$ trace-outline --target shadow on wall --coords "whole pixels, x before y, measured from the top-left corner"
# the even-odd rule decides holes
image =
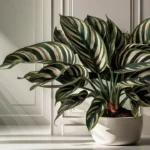
[[[24,106],[19,105],[18,104],[19,108],[18,110],[17,106],[13,106],[9,101],[7,97],[4,95],[7,94],[7,96],[12,98],[14,102],[15,101],[17,104],[17,101],[12,95],[9,91],[7,87],[5,87],[5,85],[0,84],[0,115],[1,113],[0,118],[0,125],[39,125],[39,123],[40,121],[42,122],[46,122],[44,123],[49,124],[49,121],[47,120],[42,116],[41,117],[37,115],[37,118],[36,120],[35,117],[35,116],[30,115],[28,111],[24,108]],[[21,111],[21,112],[23,115],[20,114],[20,109]],[[39,122],[37,122],[37,120],[38,118]]]
[[[28,82],[22,81],[19,83],[16,79],[17,76],[21,76],[30,71],[35,69],[34,65],[27,66],[23,66],[19,65],[19,67],[17,66],[10,71],[6,70],[7,71],[0,71],[0,125],[46,125],[50,124],[47,116],[42,116],[42,103],[36,101],[35,96],[36,98],[34,91],[29,93],[29,88],[30,86]],[[38,16],[39,20],[35,13],[35,0],[12,0],[14,1],[6,0],[0,0],[0,42],[1,40],[0,49],[0,65],[5,57],[7,55],[15,50],[25,46],[30,45],[35,43],[35,37],[37,41],[38,40],[42,39],[43,28],[42,23],[43,22],[42,17]],[[41,24],[37,24],[36,25],[37,21],[41,22]],[[41,97],[38,95],[39,100]],[[38,102],[38,106],[36,108],[37,104]],[[26,106],[29,104],[31,106]],[[31,105],[36,105],[35,107],[33,106]]]
[[[35,30],[35,5],[34,0],[28,1],[22,0],[24,1],[16,0],[11,1],[9,0],[1,0],[0,3],[0,30],[11,42],[12,43],[18,47],[23,47],[23,46],[32,44],[34,42]]]

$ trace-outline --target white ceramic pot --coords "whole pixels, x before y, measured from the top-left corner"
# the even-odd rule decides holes
[[[143,116],[141,115],[139,115],[136,119],[132,117],[118,117],[114,118],[106,117],[102,117],[100,118],[98,123],[97,124],[91,131],[92,136],[95,141],[100,144],[107,145],[128,145],[133,144],[139,141],[140,140],[143,124]]]

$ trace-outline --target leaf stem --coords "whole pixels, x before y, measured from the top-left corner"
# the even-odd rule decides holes
[[[81,78],[85,79],[87,82],[88,80],[88,82],[97,93],[98,91],[94,84],[88,79],[84,77]]]
[[[114,84],[114,76],[112,70],[109,68],[111,76],[110,83],[110,90],[109,88],[110,94],[110,101],[113,105],[114,103],[114,97],[113,97],[115,93],[113,88]]]
[[[79,87],[81,88],[89,91],[94,92],[93,90],[85,87]]]
[[[59,88],[63,85],[40,85],[40,87],[47,88]]]
[[[107,86],[104,84],[100,75],[101,74],[97,74],[99,82],[100,88],[101,88],[101,92],[104,94],[106,99],[109,100],[109,94]]]
[[[97,80],[97,79],[93,80],[92,80],[95,85],[99,88],[101,88],[101,87],[98,81]]]
[[[125,103],[128,98],[129,97],[125,97],[120,103],[119,105],[122,107]]]
[[[59,88],[63,86],[64,85],[43,85],[42,87],[42,85],[39,87],[48,88]],[[78,87],[92,92],[95,92],[93,90],[85,87]]]

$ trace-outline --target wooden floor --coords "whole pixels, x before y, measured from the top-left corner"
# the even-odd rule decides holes
[[[139,142],[137,145],[127,146],[104,146],[96,144],[91,138],[92,137],[77,137],[79,138],[71,137],[64,137],[66,138],[58,137],[26,137],[28,136],[13,137],[3,136],[5,137],[0,137],[0,150],[150,150],[150,138],[148,137],[143,137]]]

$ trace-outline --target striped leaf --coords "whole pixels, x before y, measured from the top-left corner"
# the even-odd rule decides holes
[[[51,64],[44,67],[39,71],[33,71],[28,73],[23,77],[22,78],[18,77],[18,79],[24,79],[24,78],[28,80],[28,81],[32,83],[37,83],[31,87],[30,90],[32,90],[38,86],[41,86],[56,79],[62,74],[64,73],[64,71],[70,66],[65,65],[62,63],[57,62],[55,63],[51,63]]]
[[[37,62],[44,63],[45,61],[54,62],[63,62],[67,64],[74,64],[75,62],[75,57],[74,53],[70,50],[70,48],[63,44],[61,44],[57,42],[44,42],[40,43],[26,47],[20,49],[8,55],[5,59],[3,63],[0,67],[10,66],[7,68],[11,68],[16,65],[20,63],[33,63]]]
[[[116,54],[117,52],[123,50],[127,43],[127,39],[126,38],[127,36],[121,32],[121,31],[114,22],[107,17],[107,37],[109,45],[109,49],[107,50],[109,50],[109,54],[110,58],[112,58],[115,51]]]
[[[119,82],[117,85],[123,88],[135,86],[142,86],[149,85],[150,83],[150,70],[148,69],[147,69],[137,72],[131,74],[131,73],[124,76],[124,81]]]
[[[116,68],[118,69],[113,72],[120,73],[126,73],[130,72],[139,71],[150,67],[150,50],[149,52],[150,47],[149,45],[143,46],[142,46],[138,44],[137,45],[136,47],[134,43],[133,45],[129,45],[122,51],[117,55],[116,56]]]
[[[67,91],[70,93],[73,89],[74,92],[78,86],[83,87],[87,85],[89,83],[85,80],[80,78],[83,78],[81,77],[88,79],[89,79],[89,73],[87,69],[84,66],[77,64],[71,66],[61,75],[56,80],[65,85],[68,85],[70,83],[72,84],[72,81],[74,85],[67,88],[70,88],[71,91]],[[79,79],[79,82],[76,82],[76,80],[78,81]]]
[[[123,33],[125,38],[125,46],[130,43],[131,35],[127,32],[125,33]],[[122,48],[122,50],[123,50],[123,49]]]
[[[65,74],[67,76],[80,77],[90,78],[89,77],[89,73],[87,69],[83,66],[78,64],[75,64],[71,66],[65,71],[64,75]]]
[[[122,66],[127,63],[127,60],[129,57],[132,58],[133,57],[133,60],[132,59],[130,60],[133,61],[134,61],[134,59],[136,59],[136,57],[135,57],[134,56],[134,52],[135,54],[135,56],[136,56],[139,55],[135,53],[134,51],[136,50],[140,50],[141,52],[145,52],[149,53],[150,51],[150,45],[148,44],[128,44],[122,51],[115,56],[115,60],[116,68],[120,68]]]
[[[145,44],[150,43],[150,18],[149,18],[147,19],[146,19],[143,21],[136,27],[131,36],[131,42],[134,43],[141,43]]]
[[[62,102],[69,96],[74,92],[80,87],[83,87],[85,83],[85,81],[79,77],[79,78],[76,79],[68,83],[63,85],[62,87],[58,89],[55,95],[56,103],[58,102]]]
[[[65,99],[64,100],[62,104],[61,102],[61,105],[59,109],[58,108],[58,113],[55,119],[55,122],[57,118],[65,112],[63,111],[69,110],[67,109],[71,109],[79,105],[85,100],[88,95],[88,92],[84,90],[78,93],[79,94],[74,94],[70,96]]]
[[[109,42],[108,44],[109,44],[108,49],[109,55],[111,60],[112,58],[112,57],[116,48],[117,33],[118,29],[116,25],[108,18],[107,19],[107,31],[108,29],[107,34],[107,38]]]
[[[132,100],[130,102],[131,108],[131,112],[132,114],[135,118],[138,117],[139,111],[139,105],[136,101]]]
[[[104,40],[106,36],[107,26],[105,21],[99,18],[92,16],[87,15],[86,19],[83,21],[88,24],[95,29],[96,32],[99,33],[99,34],[102,38]]]
[[[53,63],[49,65],[42,68],[39,72],[35,74],[30,76],[30,77],[26,75],[25,76],[27,80],[33,83],[37,83],[31,87],[30,90],[32,90],[38,86],[41,86],[56,79],[62,74],[65,72],[65,71],[69,66],[62,64],[64,63],[60,63],[56,62],[58,63]]]
[[[137,63],[139,64],[135,63],[126,65],[118,70],[113,71],[116,73],[126,73],[130,72],[139,71],[143,70],[147,68],[150,68],[150,62],[140,62],[142,63]]]
[[[51,64],[46,66],[39,71],[33,71],[26,74],[23,78],[19,77],[18,79],[22,79],[26,78],[29,82],[36,83],[31,89],[33,89],[37,87],[37,86],[46,87],[53,87],[51,86],[45,86],[43,85],[54,80],[56,80],[63,84],[65,84],[71,82],[76,79],[80,77],[89,78],[89,73],[85,67],[84,69],[84,66],[77,64],[70,66],[68,66],[62,63],[57,62],[55,63],[51,63]],[[87,81],[83,80],[82,81],[82,86],[86,86],[87,85]]]
[[[108,61],[106,48],[104,43],[102,39],[96,31],[88,25],[82,21],[76,18],[72,17],[61,16],[60,21],[62,27],[65,34],[69,40],[73,45],[77,51],[77,55],[78,54],[80,59],[83,64],[84,65],[89,68],[92,72],[102,72],[106,68]]]
[[[150,86],[149,85],[147,86],[141,87],[137,87],[133,88],[133,90],[139,98],[140,100],[139,99],[139,104],[144,107],[150,107]]]
[[[91,104],[90,108],[88,110],[86,116],[86,123],[88,130],[90,130],[94,128],[97,123],[99,119],[100,116],[101,118],[102,114],[103,116],[104,110],[107,104],[106,100],[99,96],[95,97]]]
[[[125,89],[126,93],[127,96],[132,100],[133,100],[141,106],[146,107],[150,107],[150,87],[149,85],[147,86],[139,87],[127,88]]]
[[[148,84],[150,84],[150,78],[146,79],[147,78],[137,78],[139,77],[135,78],[128,79],[124,81],[122,81],[118,83],[117,84],[118,87],[124,88],[136,86],[144,86]]]
[[[65,36],[62,31],[57,29],[57,27],[55,27],[54,32],[54,39],[57,43],[58,42],[62,43],[66,45],[75,53],[76,53],[76,51],[74,47],[70,42]]]
[[[119,104],[120,107],[123,107],[125,103],[128,99],[127,95]]]
[[[66,69],[64,73],[59,76],[56,80],[61,83],[64,84],[68,83],[80,77],[85,77],[83,78],[89,79],[89,73],[87,69],[83,66],[78,64],[73,64],[75,65],[69,66],[70,67]],[[87,85],[87,81],[84,80],[82,83],[85,83],[82,85],[86,86]]]
[[[37,74],[39,72],[37,71],[32,71],[28,73],[23,77],[18,77],[18,79],[24,79],[24,78],[28,80],[29,82],[32,75],[33,76]]]
[[[83,21],[88,24],[100,35],[104,42],[108,53],[109,54],[108,57],[110,56],[109,47],[109,45],[110,41],[108,41],[108,37],[105,35],[107,35],[107,31],[108,31],[107,25],[105,21],[99,18],[92,16],[87,15],[86,19]]]

